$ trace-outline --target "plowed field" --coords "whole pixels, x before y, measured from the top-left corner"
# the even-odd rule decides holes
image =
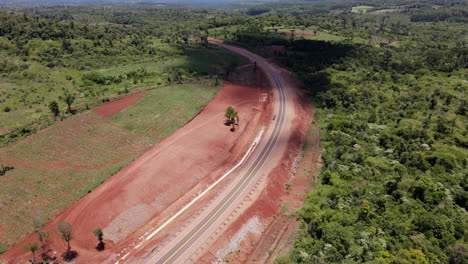
[[[0,178],[0,249],[33,231],[33,222],[37,219],[44,222],[52,218],[65,208],[88,193],[145,151],[157,140],[167,135],[188,122],[211,100],[220,87],[211,87],[205,83],[183,84],[157,88],[146,92],[144,96],[130,95],[131,99],[142,98],[136,103],[122,107],[118,102],[118,111],[113,111],[113,116],[106,115],[100,116],[91,110],[64,120],[7,148],[0,149],[0,160],[4,165],[15,167]],[[108,109],[111,102],[96,109]]]

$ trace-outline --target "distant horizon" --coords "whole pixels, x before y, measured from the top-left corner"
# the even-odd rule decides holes
[[[28,3],[41,4],[61,4],[74,3],[72,4],[81,3],[90,4],[95,3],[93,4],[106,3],[170,3],[208,3],[219,2],[240,2],[240,0],[0,0],[0,4]],[[280,0],[248,0],[248,2],[275,2]]]

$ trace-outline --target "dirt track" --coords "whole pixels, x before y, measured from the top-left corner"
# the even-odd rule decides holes
[[[259,87],[238,85],[227,82],[221,90],[203,111],[188,124],[165,139],[122,170],[49,223],[45,227],[51,234],[48,244],[51,255],[59,256],[66,248],[56,233],[55,224],[60,221],[72,222],[74,233],[72,248],[80,254],[75,263],[101,263],[107,259],[112,260],[126,248],[128,244],[144,231],[148,222],[162,217],[175,211],[189,201],[193,195],[222,174],[230,164],[235,164],[243,155],[245,150],[253,139],[258,128],[264,120],[268,108],[267,101],[262,103],[260,99],[266,91]],[[0,260],[7,260],[11,263],[25,263],[30,257],[30,253],[23,251],[23,244],[36,239],[33,233],[1,256]],[[224,124],[224,111],[231,104],[239,113],[241,121],[235,132],[231,132]],[[103,228],[106,250],[98,253],[94,248],[98,242],[91,231],[98,227]]]

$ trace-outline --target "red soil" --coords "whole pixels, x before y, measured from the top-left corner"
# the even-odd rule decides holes
[[[143,95],[144,97],[144,93],[134,93],[136,94],[129,95],[125,97],[112,101],[102,104],[96,107],[93,111],[97,114],[105,117],[109,117],[119,112],[128,107],[139,100]]]
[[[80,254],[75,263],[100,263],[118,253],[131,242],[126,238],[152,219],[161,214],[164,209],[177,202],[179,198],[188,193],[207,178],[222,175],[217,173],[236,163],[241,158],[255,136],[261,123],[263,111],[260,99],[264,89],[257,87],[246,86],[225,82],[222,89],[201,113],[188,124],[163,140],[96,189],[44,226],[52,234],[47,245],[55,252],[64,252],[66,245],[60,239],[55,230],[56,223],[62,221],[71,222],[75,234],[71,247]],[[30,253],[23,251],[23,244],[37,239],[32,233],[0,257],[10,263],[21,263],[30,258]],[[238,111],[242,121],[235,132],[230,132],[229,127],[224,125],[224,110],[231,105]],[[98,227],[103,228],[106,241],[106,250],[99,252],[94,249],[98,241],[91,231]]]
[[[5,128],[0,128],[0,136],[5,135],[8,133],[8,130],[4,129]]]

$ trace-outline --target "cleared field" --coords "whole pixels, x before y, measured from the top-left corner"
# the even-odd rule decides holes
[[[147,92],[144,98],[140,100],[128,108],[114,115],[110,120],[111,123],[133,132],[147,136],[156,141],[168,135],[184,124],[204,107],[209,100],[214,96],[220,88],[206,82],[199,84],[181,84],[172,86],[160,87]]]
[[[352,10],[351,11],[355,13],[365,13],[369,10],[373,8],[373,6],[368,6],[362,5],[360,6],[352,7]]]
[[[0,161],[7,166],[14,166],[13,170],[0,177],[0,238],[0,253],[22,236],[32,232],[34,219],[39,219],[43,222],[50,219],[73,202],[84,196],[142,153],[158,140],[185,124],[204,107],[220,88],[208,85],[209,80],[191,84],[176,84],[172,86],[160,87],[147,91],[144,97],[136,103],[111,117],[102,117],[92,111],[88,111],[69,118],[20,141],[16,144],[0,150]]]
[[[13,170],[7,172],[5,176],[0,177],[0,225],[5,230],[0,230],[0,234],[3,243],[11,243],[19,237],[32,231],[34,219],[48,220],[58,210],[63,209],[72,202],[89,192],[150,146],[152,141],[145,137],[114,126],[92,112],[87,112],[69,119],[39,133],[23,140],[17,144],[0,152],[0,161],[9,166],[14,166]]]
[[[302,38],[311,40],[330,41],[342,41],[346,39],[345,37],[332,34],[322,31],[315,31],[311,29],[299,30],[301,29],[296,29],[294,32],[295,37],[298,38]],[[358,37],[354,37],[352,40],[353,43],[365,43],[368,42],[364,39]],[[292,34],[291,29],[282,28],[284,29],[279,29],[278,32],[284,33],[288,35],[289,37]]]
[[[372,14],[383,14],[390,13],[401,12],[405,10],[401,8],[395,8],[393,9],[382,9],[372,12]]]
[[[297,38],[302,38],[315,40],[334,41],[339,41],[344,39],[344,37],[339,36],[319,31],[315,32],[312,30],[300,30],[296,29],[294,32],[294,36]],[[291,29],[279,29],[278,32],[286,33],[289,37],[292,34]]]

